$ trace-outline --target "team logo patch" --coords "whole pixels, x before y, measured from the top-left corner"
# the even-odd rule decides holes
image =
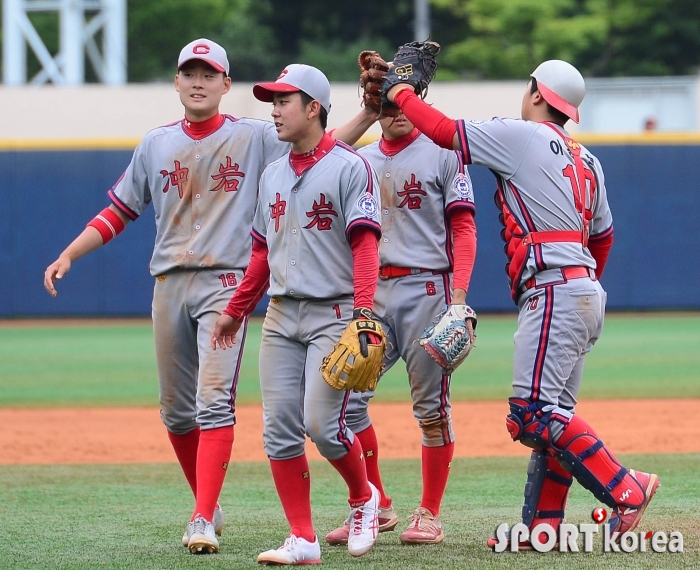
[[[460,198],[464,199],[471,202],[474,202],[473,188],[470,177],[463,173],[459,173],[454,180],[454,189]]]
[[[413,75],[413,69],[412,64],[404,64],[406,65],[399,66],[394,69],[394,71],[400,80],[406,80]]]
[[[379,206],[376,200],[373,195],[369,193],[366,193],[362,196],[361,196],[357,202],[357,207],[366,217],[374,219],[378,217]]]

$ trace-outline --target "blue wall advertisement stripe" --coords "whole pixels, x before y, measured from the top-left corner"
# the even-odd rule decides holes
[[[99,211],[110,203],[107,193],[129,163],[134,150],[129,145],[64,141],[63,146],[0,143],[0,189],[2,221],[0,228],[0,318],[52,316],[141,316],[150,315],[153,281],[148,269],[155,233],[152,209],[147,211],[113,242],[77,261],[69,274],[58,285],[59,296],[53,300],[42,288],[45,269]],[[609,310],[700,309],[700,265],[694,260],[700,248],[700,138],[681,137],[593,138],[579,137],[601,161],[614,220],[615,238],[602,283],[608,294]],[[479,215],[477,221],[478,253],[467,302],[481,312],[514,311],[504,270],[505,258],[493,196],[496,186],[492,173],[483,167],[469,166]],[[261,313],[266,302],[264,297],[256,312]]]

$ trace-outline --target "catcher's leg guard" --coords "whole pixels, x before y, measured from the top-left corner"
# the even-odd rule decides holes
[[[518,441],[528,447],[538,450],[544,450],[550,447],[551,436],[550,432],[554,423],[561,424],[555,427],[560,430],[562,425],[568,423],[571,414],[561,409],[567,416],[553,413],[553,409],[560,409],[555,406],[545,402],[531,401],[520,398],[510,397],[509,404],[511,412],[506,418],[506,427],[514,441]]]
[[[572,475],[566,472],[550,452],[532,451],[527,473],[528,476],[524,491],[525,500],[522,510],[522,521],[531,529],[542,523],[548,524],[556,530],[563,521],[569,490],[573,481]]]
[[[589,425],[577,416],[573,416],[561,434],[552,445],[556,458],[565,470],[573,475],[582,486],[593,493],[597,499],[612,508],[618,507],[639,508],[646,502],[646,494],[642,486],[604,445]]]
[[[531,530],[539,524],[547,524],[557,531],[563,522],[569,491],[574,478],[562,468],[551,452],[537,450],[532,452],[527,472],[528,476],[524,491],[525,500],[522,510],[522,521]],[[534,550],[529,540],[521,540],[517,549],[524,551]],[[487,540],[487,546],[494,549],[500,540],[496,537],[492,537]],[[539,540],[543,543],[547,541],[547,537],[541,534]]]

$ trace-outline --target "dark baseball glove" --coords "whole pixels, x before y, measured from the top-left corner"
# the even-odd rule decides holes
[[[388,102],[382,104],[380,93],[384,76],[390,67],[377,51],[365,50],[360,53],[358,57],[358,61],[360,69],[360,87],[362,91],[361,101],[361,105],[371,109],[376,112],[381,116],[390,116],[394,117],[398,115],[399,111],[398,107],[392,103]]]
[[[353,319],[334,346],[332,352],[324,359],[320,369],[324,379],[331,387],[340,390],[353,390],[357,393],[375,389],[383,366],[383,359],[386,348],[386,335],[380,322],[376,320],[369,309],[355,309]]]
[[[418,339],[420,344],[441,367],[450,375],[468,356],[473,346],[470,337],[467,325],[467,320],[472,320],[473,329],[476,329],[477,320],[476,313],[466,304],[447,305],[436,319],[424,332],[422,336]]]
[[[391,104],[387,98],[388,91],[394,86],[401,83],[406,83],[412,86],[416,94],[423,98],[427,93],[428,86],[434,77],[438,66],[435,57],[440,50],[440,44],[428,40],[421,42],[415,41],[401,46],[395,55],[391,66],[384,76],[381,91],[381,105]]]

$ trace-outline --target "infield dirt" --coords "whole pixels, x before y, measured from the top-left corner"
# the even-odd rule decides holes
[[[0,464],[153,463],[176,462],[157,408],[121,408],[21,409],[0,409]],[[588,421],[615,454],[640,453],[700,453],[700,429],[696,415],[700,399],[670,399],[666,400],[624,400],[584,401],[577,406],[577,413]],[[505,428],[506,402],[455,402],[452,411],[456,439],[455,457],[529,456],[529,449],[512,442]],[[409,404],[393,404],[371,403],[370,411],[379,441],[380,459],[419,458],[421,454],[421,436]],[[236,411],[237,421],[232,461],[267,461],[262,446],[262,411],[260,406],[239,406]],[[321,459],[314,445],[309,442],[307,449],[309,460]]]

